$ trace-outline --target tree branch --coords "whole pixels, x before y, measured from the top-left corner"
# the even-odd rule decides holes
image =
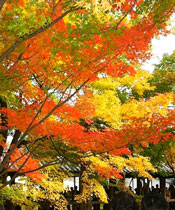
[[[115,27],[115,29],[119,29],[118,28],[120,24],[127,16],[132,10],[136,4],[138,0],[135,0],[131,7],[130,8],[120,20]]]
[[[1,11],[3,7],[6,0],[0,0],[0,11]]]
[[[52,114],[55,110],[63,105],[71,99],[84,85],[90,81],[90,78],[89,78],[83,82],[75,91],[62,102],[57,104],[46,116],[37,123],[32,126],[32,125],[34,121],[37,117],[39,114],[41,110],[44,105],[43,103],[40,108],[31,122],[28,126],[26,130],[22,136],[20,137],[19,141],[15,144],[4,158],[0,166],[0,171],[2,171],[5,165],[8,161],[10,157],[18,146],[24,139],[28,134],[28,133],[36,127],[41,124],[52,115]],[[105,68],[105,66],[101,68],[94,72],[94,74],[96,74]],[[47,96],[44,102],[45,103],[48,97],[49,96]]]
[[[32,38],[41,33],[45,31],[51,27],[62,19],[68,14],[73,11],[75,10],[71,9],[65,12],[60,16],[50,23],[43,27],[42,27],[34,32],[26,36],[22,37],[17,41],[7,50],[0,56],[0,62],[12,52],[23,42]]]
[[[0,189],[4,188],[4,187],[13,182],[18,175],[18,171],[19,171],[23,168],[25,164],[28,160],[30,158],[31,154],[28,155],[28,156],[22,164],[18,169],[18,170],[13,176],[10,181],[7,182],[0,187]]]

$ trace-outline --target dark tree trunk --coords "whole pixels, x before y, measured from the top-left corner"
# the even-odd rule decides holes
[[[0,126],[4,127],[0,129],[0,133],[6,141],[7,137],[8,129],[8,119],[6,114],[2,113],[1,116],[1,122]],[[0,98],[0,108],[7,108],[7,103],[6,102],[1,99],[3,98]]]
[[[41,202],[39,209],[40,210],[50,210],[50,202],[48,200],[44,200],[46,201]]]
[[[5,210],[15,210],[15,205],[12,205],[14,204],[10,201],[8,199],[5,203],[4,208],[5,206]]]

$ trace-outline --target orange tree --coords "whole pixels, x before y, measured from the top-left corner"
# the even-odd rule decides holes
[[[35,177],[41,176],[37,170],[70,158],[72,162],[78,158],[74,150],[85,151],[96,151],[100,152],[109,151],[115,152],[115,148],[121,148],[126,145],[119,142],[120,136],[115,130],[109,129],[104,132],[88,131],[77,122],[87,114],[74,106],[77,98],[82,97],[83,90],[91,82],[99,79],[98,74],[119,77],[124,73],[135,74],[134,66],[149,57],[150,42],[153,36],[162,33],[167,33],[166,22],[174,11],[174,0],[157,1],[149,0],[115,0],[92,1],[88,0],[79,1],[57,0],[50,1],[44,0],[17,0],[13,1],[7,0],[0,0],[0,29],[1,33],[0,46],[0,76],[1,84],[0,93],[1,121],[0,134],[1,153],[0,176],[4,187],[7,183],[6,176],[10,170],[16,171],[10,183],[18,176],[26,174]],[[116,140],[111,145],[112,139]]]

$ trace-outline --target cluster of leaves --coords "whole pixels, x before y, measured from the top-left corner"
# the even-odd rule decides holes
[[[174,11],[175,0],[156,1],[152,0],[92,0],[75,1],[63,0],[19,0],[11,1],[0,1],[0,30],[1,34],[0,43],[0,79],[1,83],[0,92],[0,149],[1,161],[0,168],[1,188],[12,182],[17,176],[28,175],[33,181],[28,188],[31,192],[30,196],[35,195],[35,199],[47,199],[56,206],[66,206],[65,201],[61,194],[63,189],[60,183],[69,171],[60,166],[68,164],[73,168],[83,163],[87,166],[84,175],[89,183],[85,185],[79,199],[86,199],[89,195],[89,185],[101,200],[106,201],[103,189],[98,179],[89,179],[98,172],[98,176],[104,178],[117,177],[122,169],[127,166],[131,170],[137,170],[141,176],[149,176],[144,169],[148,164],[151,171],[152,169],[147,160],[140,157],[130,157],[123,159],[124,163],[122,167],[117,164],[122,155],[131,153],[128,148],[131,144],[136,146],[151,143],[157,143],[161,140],[166,140],[173,137],[172,133],[163,133],[163,127],[173,126],[174,115],[166,112],[167,105],[173,102],[174,97],[172,93],[163,94],[153,97],[146,101],[144,95],[148,92],[154,92],[158,86],[153,81],[154,77],[143,71],[138,69],[139,64],[150,56],[150,42],[154,35],[167,34],[166,22]],[[58,175],[55,170],[50,173],[37,170],[59,163],[61,170]],[[117,155],[115,166],[108,158],[103,156],[103,153],[110,155]],[[16,171],[10,182],[6,181],[6,177],[11,170]],[[54,184],[59,180],[52,179],[51,173],[60,178],[57,188]],[[62,204],[58,203],[54,194],[59,194]],[[33,192],[39,187],[39,193]],[[88,159],[84,160],[89,152]],[[139,167],[134,167],[136,162]],[[11,136],[12,141],[8,142]],[[40,182],[37,186],[36,181]]]

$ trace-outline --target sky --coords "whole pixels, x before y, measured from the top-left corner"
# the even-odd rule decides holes
[[[157,38],[154,38],[152,41],[152,55],[151,59],[147,61],[147,62],[142,65],[143,69],[148,70],[151,72],[153,72],[154,68],[154,64],[158,64],[161,60],[162,59],[164,54],[168,54],[171,55],[175,49],[175,33],[168,34],[170,35],[164,36],[162,35]],[[175,15],[174,13],[170,19],[170,23],[168,27],[167,28],[172,31],[175,31],[174,29],[175,27]]]
[[[151,59],[144,63],[142,67],[146,70],[150,70],[148,71],[153,72],[154,68],[154,64],[158,64],[163,57],[163,56],[165,53],[171,55],[175,49],[175,35],[171,34],[169,34],[169,35],[165,37],[166,36],[160,36],[159,39],[154,38],[152,41],[152,55]]]

